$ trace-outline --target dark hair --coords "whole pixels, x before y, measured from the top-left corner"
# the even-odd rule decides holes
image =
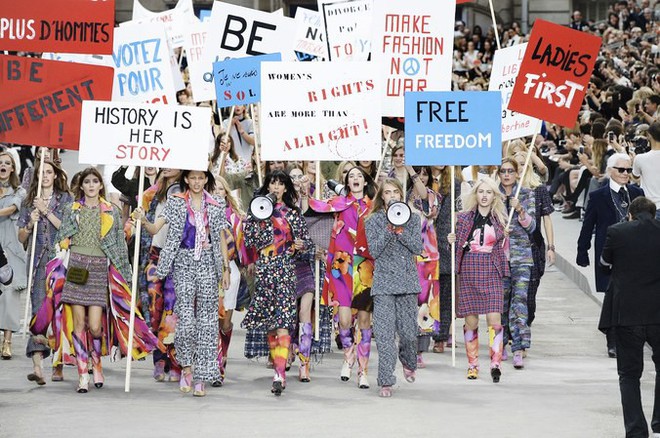
[[[654,218],[656,214],[656,206],[654,202],[644,196],[640,196],[635,198],[630,205],[629,212],[633,219],[638,219],[642,215],[646,213],[650,214]]]
[[[54,194],[63,193],[68,193],[68,188],[67,175],[61,167],[51,161],[44,161],[44,164],[50,165],[53,169],[55,175],[53,183],[53,190]],[[34,171],[32,176],[32,180],[29,187],[27,195],[23,202],[23,206],[27,207],[31,207],[36,196],[38,190],[39,172],[40,174],[41,161],[39,160],[34,167]]]
[[[207,192],[212,193],[215,189],[215,178],[213,174],[208,170],[200,172],[203,172],[207,178],[207,182],[204,188]],[[194,170],[183,170],[179,178],[179,182],[182,192],[188,191],[189,186],[185,180],[188,176]]]
[[[413,166],[413,168],[418,175],[422,170],[428,175],[428,179],[425,187],[429,188],[433,188],[433,179],[432,168],[429,166]],[[410,176],[408,176],[407,181],[407,186],[408,190],[413,190],[413,182]]]
[[[297,204],[298,197],[291,178],[287,173],[281,170],[277,170],[266,174],[263,184],[254,195],[263,196],[269,194],[269,186],[271,182],[279,182],[284,184],[286,190],[282,197],[283,202],[290,208],[298,210]]]
[[[220,148],[221,142],[225,134],[221,133],[216,136],[214,150],[210,159],[210,163],[215,163],[217,159],[221,156],[222,152]],[[238,161],[238,157],[234,145],[233,139],[231,136],[227,136],[227,141],[229,145],[229,152],[228,154],[233,161]]]
[[[655,94],[648,97],[647,96],[647,100],[656,105],[660,105],[660,96],[659,96]]]
[[[660,121],[654,121],[650,126],[647,132],[650,137],[656,142],[660,141]]]
[[[101,183],[101,188],[99,192],[99,196],[105,199],[106,194],[105,191],[105,184],[102,176],[100,172],[94,167],[89,167],[78,173],[78,180],[76,186],[72,188],[76,199],[81,199],[85,196],[83,191],[82,186],[84,180],[87,176],[92,175],[97,177]]]
[[[350,189],[349,180],[349,176],[350,172],[354,169],[358,169],[362,174],[365,180],[365,186],[364,193],[369,199],[374,200],[376,195],[377,189],[376,185],[372,177],[362,168],[358,166],[354,166],[349,169],[344,178],[344,185]]]

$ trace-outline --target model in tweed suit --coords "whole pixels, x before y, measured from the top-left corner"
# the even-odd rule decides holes
[[[414,382],[417,365],[417,295],[422,292],[416,267],[416,256],[422,254],[423,246],[421,235],[421,219],[417,214],[413,214],[409,221],[401,227],[394,227],[388,223],[384,206],[392,200],[401,200],[403,190],[398,180],[388,178],[383,183],[374,203],[374,211],[365,221],[365,230],[370,252],[375,261],[373,284],[371,294],[374,302],[373,323],[379,356],[377,384],[381,386],[380,395],[388,398],[391,394],[391,387],[397,382],[394,373],[397,354],[403,366],[405,378],[409,382]],[[399,338],[398,350],[394,339],[397,334]]]

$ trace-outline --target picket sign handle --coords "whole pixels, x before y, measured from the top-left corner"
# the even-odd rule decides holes
[[[227,142],[230,134],[230,131],[233,125],[234,106],[232,106],[230,111],[230,115],[228,121],[228,126],[224,136],[224,139],[225,143]],[[224,150],[221,154],[220,163],[219,174],[224,177],[224,165],[226,160],[227,154]]]
[[[26,300],[24,313],[23,336],[23,340],[27,337],[29,321],[28,318],[31,306],[31,299],[34,277],[34,265],[36,244],[38,228],[38,223],[35,223],[32,232],[31,250],[29,260],[29,273],[27,287],[28,294]],[[41,197],[43,173],[46,151],[42,150],[40,161],[40,170],[38,175],[37,198]]]
[[[528,150],[525,162],[521,175],[521,181],[527,171],[528,167],[531,160],[531,155],[532,155],[536,137],[537,137],[542,121],[541,119],[538,119],[536,126],[535,132],[532,138],[531,144]],[[514,211],[512,208],[509,212],[506,228],[507,230],[510,226],[512,221]],[[518,199],[520,191],[522,187],[522,183],[518,183],[514,198]],[[506,239],[502,242],[502,246],[504,246]]]
[[[255,145],[254,143],[255,152],[255,156],[257,168],[257,172],[259,184],[260,188],[263,184],[263,178],[261,166],[261,162],[259,146],[259,141],[258,143],[259,136],[258,132],[260,123],[260,117],[258,117],[256,113],[254,104],[250,104],[250,110],[252,118],[254,125],[254,137]]]
[[[456,315],[456,262],[455,255],[456,247],[455,242],[452,242],[450,251],[451,259],[451,321],[450,321],[452,329],[452,367],[456,367],[456,329],[455,325]],[[450,166],[450,195],[451,207],[450,211],[451,225],[451,233],[455,234],[456,230],[455,203],[455,166]]]
[[[129,332],[127,350],[127,361],[125,379],[125,392],[130,392],[130,387],[131,367],[133,358],[132,355],[134,331],[136,303],[136,298],[138,294],[138,281],[139,259],[141,228],[141,221],[137,220],[135,227],[134,242],[133,267],[131,289],[131,306],[129,324]],[[144,190],[145,166],[140,166],[138,193],[138,205],[141,205]]]
[[[383,150],[376,175],[373,181],[377,183],[383,166],[385,156],[389,148],[389,144],[392,134],[395,130],[396,129],[388,127],[386,128],[390,128],[390,129],[386,136],[385,146]]]
[[[320,276],[320,262],[315,256],[315,293],[314,298],[315,316],[315,324],[314,339],[319,342],[320,339],[320,288],[319,284]],[[320,186],[321,182],[321,172],[320,161],[316,161],[315,190],[315,199],[320,200],[322,191]]]
[[[496,19],[494,11],[493,0],[489,0],[489,5],[493,24],[495,36],[496,36],[496,41],[498,50],[502,49],[501,48],[501,44],[499,35],[497,27]]]

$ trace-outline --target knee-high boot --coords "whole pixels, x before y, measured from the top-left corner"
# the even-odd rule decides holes
[[[226,372],[226,368],[228,353],[228,349],[230,344],[233,331],[233,325],[227,332],[223,332],[220,328],[219,335],[220,340],[218,350],[218,357],[217,357],[219,368],[220,376],[220,380],[216,382],[213,382],[213,386],[220,386],[224,383]]]
[[[80,333],[72,333],[72,337],[74,346],[79,377],[79,382],[77,392],[82,393],[88,392],[89,379],[89,375],[87,371],[88,363],[87,338],[87,332],[85,331]]]
[[[372,329],[361,329],[361,340],[357,347],[358,373],[358,386],[362,389],[369,389],[369,384],[367,376],[368,365],[370,354],[372,334]]]
[[[477,379],[479,366],[478,359],[479,346],[478,335],[478,329],[472,330],[468,329],[465,325],[463,327],[466,352],[468,363],[468,371],[467,375],[468,379]]]
[[[273,335],[269,335],[269,344],[271,351],[271,355],[273,359],[274,369],[274,373],[273,386],[271,392],[278,396],[280,396],[286,385],[286,368],[291,338],[289,335],[281,335],[277,336]]]
[[[306,383],[310,382],[310,363],[312,340],[312,323],[305,323],[300,325],[299,348],[299,357],[301,363],[299,373],[299,380]]]
[[[501,366],[503,346],[503,327],[500,325],[494,325],[488,327],[489,337],[490,363],[491,376],[494,382],[498,384],[501,374]]]
[[[339,339],[341,343],[343,350],[344,356],[344,360],[340,376],[342,381],[347,381],[351,378],[352,368],[355,362],[355,347],[354,340],[351,329],[339,329]]]
[[[101,338],[92,338],[92,350],[91,354],[93,369],[93,377],[94,385],[97,389],[103,387],[104,381],[101,359],[102,350],[101,349]]]

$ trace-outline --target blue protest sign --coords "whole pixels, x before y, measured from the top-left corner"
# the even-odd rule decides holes
[[[405,161],[407,165],[499,165],[502,159],[501,138],[501,96],[499,92],[488,92],[480,91],[470,92],[461,91],[457,92],[405,92]]]
[[[209,20],[211,15],[211,10],[209,9],[200,9],[199,12],[199,20],[203,23]]]
[[[217,102],[218,107],[224,107],[255,103],[260,101],[260,97],[261,83],[260,79],[261,73],[261,62],[266,61],[281,61],[281,53],[268,54],[241,58],[230,59],[223,61],[214,62],[213,68]]]

